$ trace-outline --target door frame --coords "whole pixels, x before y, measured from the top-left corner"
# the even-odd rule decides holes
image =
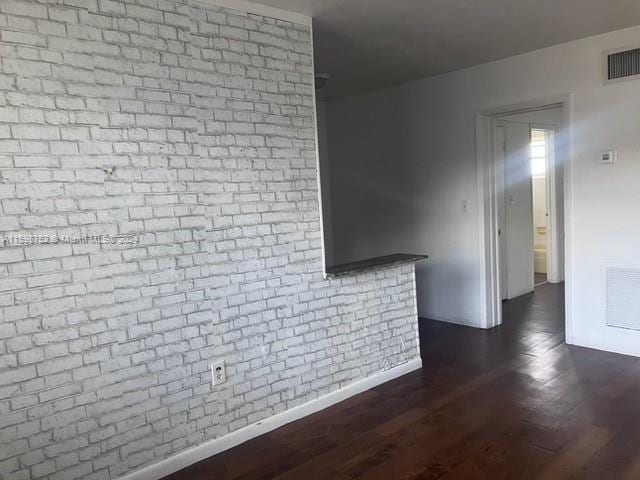
[[[475,113],[476,127],[476,153],[478,217],[480,235],[478,244],[480,280],[480,312],[479,327],[484,328],[492,328],[502,323],[502,307],[500,273],[500,254],[498,230],[498,203],[494,156],[495,148],[494,127],[496,117],[559,106],[563,106],[563,124],[561,130],[555,134],[556,150],[561,152],[564,176],[564,241],[565,301],[565,334],[567,343],[572,343],[573,335],[573,288],[572,273],[573,269],[572,200],[571,188],[572,184],[572,164],[573,140],[571,119],[572,115],[572,94],[565,94],[479,110]]]
[[[500,298],[503,300],[508,298],[508,286],[509,274],[506,261],[502,261],[502,257],[507,250],[507,234],[508,236],[506,221],[506,187],[505,176],[506,154],[506,126],[499,119],[493,118],[491,127],[493,131],[492,135],[494,148],[493,152],[494,174],[496,181],[496,208],[498,235],[498,244],[497,251],[499,255],[499,267],[498,269]]]

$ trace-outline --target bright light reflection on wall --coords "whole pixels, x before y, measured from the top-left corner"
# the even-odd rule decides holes
[[[532,176],[544,176],[546,172],[546,136],[544,131],[540,130],[532,130],[531,139],[531,154]]]

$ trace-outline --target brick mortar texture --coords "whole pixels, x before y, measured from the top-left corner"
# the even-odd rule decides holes
[[[168,0],[1,0],[0,9],[0,235],[78,236],[84,234],[131,235],[134,244],[59,243],[53,244],[6,244],[0,247],[0,475],[1,479],[112,480],[129,472],[308,401],[419,356],[413,265],[396,266],[333,280],[323,278],[314,128],[312,54],[308,27],[222,8]],[[229,382],[213,389],[208,365],[215,359],[225,360]]]

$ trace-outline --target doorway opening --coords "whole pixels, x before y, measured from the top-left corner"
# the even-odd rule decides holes
[[[557,263],[563,251],[562,231],[558,231],[558,223],[554,221],[563,214],[558,211],[558,204],[563,197],[564,188],[557,188],[556,182],[561,176],[556,160],[555,132],[562,126],[563,108],[558,106],[529,112],[520,112],[497,117],[494,127],[494,153],[496,168],[496,200],[498,204],[498,223],[501,300],[509,300],[533,292],[535,287],[547,283],[561,283],[558,272],[563,267]]]
[[[493,111],[478,115],[478,152],[480,191],[483,208],[480,218],[485,231],[482,244],[484,282],[483,289],[485,328],[491,328],[502,324],[503,301],[516,299],[533,293],[554,283],[553,289],[564,297],[565,266],[565,177],[569,156],[567,100]],[[569,337],[568,310],[565,318],[564,310],[559,321]]]
[[[534,287],[542,286],[548,282],[549,260],[548,252],[550,248],[548,233],[549,228],[548,224],[549,214],[548,207],[549,203],[548,198],[549,189],[547,184],[548,178],[547,174],[549,159],[553,144],[553,130],[549,130],[537,128],[531,128],[531,142],[530,146],[531,156],[533,223]]]

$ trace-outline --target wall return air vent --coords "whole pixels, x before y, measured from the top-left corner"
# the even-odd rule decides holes
[[[606,322],[609,326],[628,329],[640,330],[640,270],[636,269],[620,268],[607,268],[607,275],[606,300]]]
[[[636,78],[640,78],[640,47],[633,49],[621,50],[607,53],[605,57],[605,67],[606,81],[611,82]]]

